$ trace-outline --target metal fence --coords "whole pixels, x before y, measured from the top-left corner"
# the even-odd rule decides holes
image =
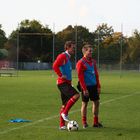
[[[132,71],[136,71],[140,72],[140,64],[122,64],[121,70],[120,68],[120,64],[100,64],[98,69],[102,71],[111,71],[115,70],[120,71],[118,70]],[[43,63],[39,62],[41,63],[35,62],[23,62],[21,63],[20,61],[19,66],[19,70],[51,70],[52,68],[52,63]],[[72,63],[72,68],[75,69],[75,62]]]

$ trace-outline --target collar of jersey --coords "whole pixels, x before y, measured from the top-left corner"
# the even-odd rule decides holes
[[[70,58],[72,56],[67,52],[69,51],[65,51],[66,55],[67,53]]]

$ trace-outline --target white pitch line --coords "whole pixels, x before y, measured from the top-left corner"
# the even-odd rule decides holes
[[[0,134],[5,134],[12,131],[20,129],[26,127],[34,125],[39,123],[42,122],[53,119],[59,117],[59,115],[53,115],[55,116],[51,116],[43,119],[38,120],[34,122],[23,125],[18,127],[12,128],[8,130],[0,132]],[[132,96],[139,94],[140,94],[140,93],[136,93],[132,94],[126,95],[120,97],[108,100],[100,103],[101,105],[112,102],[118,100]],[[77,109],[72,111],[68,114],[73,114],[73,113],[81,111],[79,110],[81,109]],[[87,107],[89,108],[92,106]]]

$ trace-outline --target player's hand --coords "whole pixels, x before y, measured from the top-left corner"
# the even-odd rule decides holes
[[[62,75],[61,78],[63,79],[67,79],[66,75]]]
[[[86,91],[83,91],[84,96],[87,96],[88,98],[89,94],[88,90],[84,90]]]

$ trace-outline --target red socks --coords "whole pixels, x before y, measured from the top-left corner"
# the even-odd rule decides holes
[[[67,115],[68,113],[68,112],[77,100],[72,97],[72,99],[71,97],[69,101],[68,101],[64,110],[63,113]]]
[[[64,111],[65,107],[61,107],[60,112],[60,127],[65,126],[65,122],[61,116],[61,113]]]
[[[98,124],[98,116],[94,116],[94,124]]]
[[[82,122],[83,126],[85,124],[87,124],[87,120],[86,116],[82,116]]]
[[[87,124],[87,117],[86,116],[82,116],[82,124]],[[94,122],[92,123],[97,124],[98,124],[98,116],[94,116]]]
[[[67,115],[68,113],[68,112],[77,100],[72,97],[71,99],[70,97],[70,99],[67,103],[65,107],[61,107],[60,112],[60,127],[64,126],[65,124],[65,122],[61,116],[61,113],[63,113]]]

